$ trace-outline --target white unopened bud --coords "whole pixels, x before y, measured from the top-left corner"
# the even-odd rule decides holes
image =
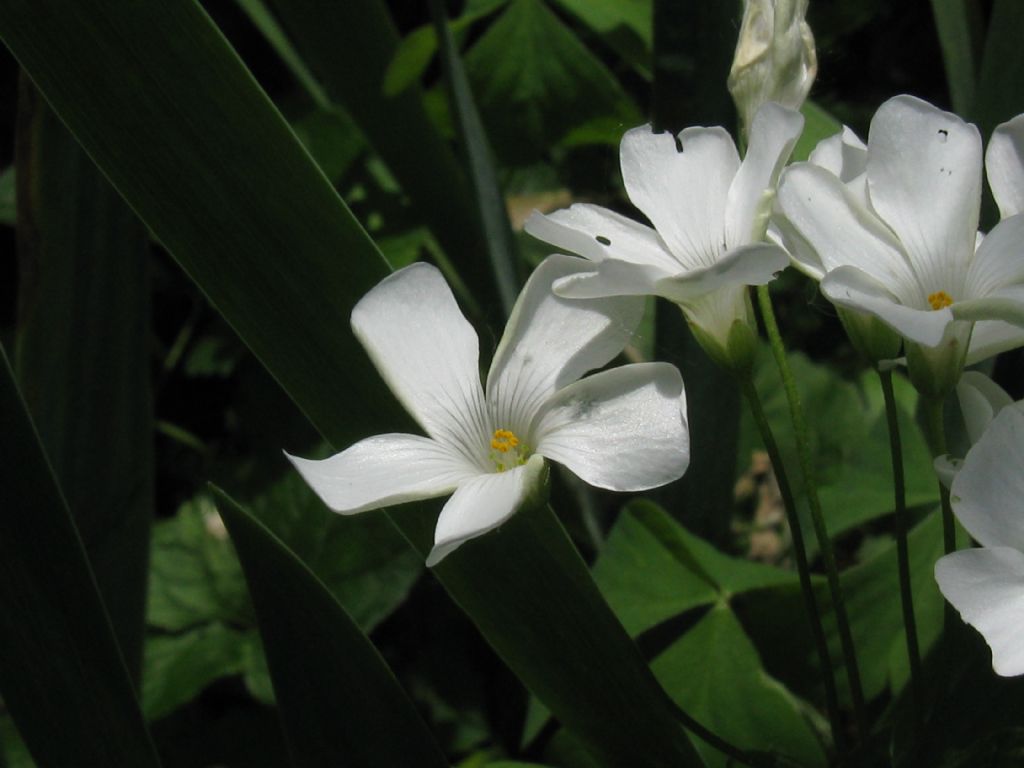
[[[808,94],[817,72],[817,61],[813,35],[805,19],[808,0],[746,0],[744,14],[733,62],[728,81],[728,87],[740,113],[746,133],[758,108],[767,101],[773,101],[798,110]]]

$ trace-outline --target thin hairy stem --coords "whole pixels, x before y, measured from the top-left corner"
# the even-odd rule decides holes
[[[788,364],[785,348],[776,321],[768,287],[763,285],[757,288],[759,307],[771,350],[783,382],[795,435],[799,462],[812,519],[824,566],[836,620],[856,724],[861,737],[867,736],[868,728],[858,661],[834,554],[819,500],[810,452],[809,436],[794,378]]]
[[[826,707],[837,748],[842,749],[844,741],[834,671],[819,610],[812,586],[802,528],[797,512],[795,501],[784,465],[770,425],[764,413],[760,398],[750,375],[739,378],[740,388],[747,400],[772,464],[783,501],[791,533],[801,588],[821,668],[826,698]]]

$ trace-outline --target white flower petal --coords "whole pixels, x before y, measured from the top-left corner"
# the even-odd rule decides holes
[[[576,273],[557,280],[553,285],[554,292],[559,296],[571,299],[591,299],[615,296],[644,296],[657,294],[659,281],[667,277],[667,273],[659,268],[634,264],[612,259],[608,259],[593,267],[590,271]]]
[[[982,634],[992,651],[994,671],[1001,676],[1012,676],[1024,674],[1024,599],[1024,553],[1007,546],[956,551],[941,558],[935,564],[935,577],[941,591],[948,601],[959,611],[964,621],[973,626]]]
[[[790,227],[806,245],[794,248],[791,252],[803,271],[812,275],[846,266],[855,267],[886,284],[900,300],[911,304],[925,301],[900,245],[886,225],[860,203],[838,178],[822,168],[806,163],[798,163],[783,172],[778,191],[778,208],[782,214],[776,222],[789,243],[791,238]],[[808,246],[817,254],[817,261],[813,261],[806,255]]]
[[[480,472],[446,447],[433,440],[419,436],[402,434],[385,434],[368,438],[329,458],[322,460],[312,460],[286,455],[306,482],[330,509],[345,515],[421,499],[449,494],[459,483]]]
[[[999,320],[984,320],[975,322],[971,336],[965,364],[969,366],[1009,350],[1024,346],[1024,328]]]
[[[744,245],[763,239],[764,226],[781,170],[790,155],[804,125],[803,116],[797,111],[783,107],[773,102],[767,102],[760,107],[754,117],[750,132],[750,140],[746,154],[729,188],[725,214],[726,241],[729,247]]]
[[[1004,408],[996,416],[981,438],[969,451],[951,489],[951,502],[956,516],[972,536],[985,547],[1008,546],[1024,551],[1024,472],[1020,471],[1024,463],[1024,413],[1015,408]]]
[[[998,412],[1013,402],[1009,394],[987,376],[977,371],[965,371],[956,386],[956,391],[970,444],[977,443]]]
[[[630,199],[649,219],[670,250],[685,267],[709,266],[725,248],[725,215],[728,190],[741,162],[732,139],[723,128],[686,128],[678,135],[682,150],[677,149],[676,140],[668,133],[653,134],[649,125],[627,131],[621,142],[621,165],[624,182]]]
[[[686,407],[682,380],[675,366],[663,363],[645,363],[625,366],[588,377],[556,393],[545,406],[532,432],[537,436],[537,452],[564,465],[590,485],[617,491],[638,491],[658,486],[682,477],[689,462],[689,442],[685,411]]]
[[[1002,217],[1007,218],[1024,212],[1024,115],[1020,115],[998,126],[991,137],[985,157],[988,180]]]
[[[867,147],[851,129],[844,125],[841,131],[819,142],[808,158],[808,162],[829,171],[845,184],[865,173],[867,165]]]
[[[754,243],[729,250],[720,260],[710,267],[692,270],[679,275],[661,278],[656,282],[654,293],[677,303],[691,302],[727,287],[736,286],[763,285],[775,278],[789,263],[789,255],[780,247],[772,243]]]
[[[487,397],[498,428],[521,429],[527,425],[542,402],[555,391],[588,371],[606,364],[620,352],[632,336],[642,317],[644,306],[640,297],[624,296],[595,300],[569,300],[552,293],[552,283],[582,270],[593,271],[595,264],[569,256],[555,255],[548,258],[534,271],[516,302],[504,334],[496,351],[487,382]]]
[[[967,272],[965,298],[975,299],[989,296],[1004,288],[1015,286],[1024,286],[1024,214],[1003,219],[983,239]]]
[[[497,528],[512,516],[540,481],[544,466],[543,458],[535,454],[525,465],[504,472],[480,475],[462,483],[442,509],[436,526],[434,546],[426,561],[427,567],[432,567],[466,541]]]
[[[479,462],[487,457],[481,437],[490,433],[479,375],[477,335],[460,311],[450,289],[439,271],[430,265],[418,262],[387,277],[362,298],[353,310],[351,321],[353,330],[391,390],[406,409],[433,438],[457,448],[470,462]]]
[[[953,314],[949,307],[937,310],[920,310],[905,306],[896,299],[885,285],[876,278],[854,267],[846,266],[831,270],[820,283],[821,290],[832,302],[874,315],[907,339],[929,347],[938,346],[942,341],[947,328],[953,321]]]
[[[958,459],[953,457],[948,454],[944,454],[933,459],[933,467],[940,483],[947,489],[951,487],[953,480],[962,466],[962,459]]]
[[[885,102],[876,113],[871,123],[867,172],[871,202],[878,214],[894,231],[904,246],[926,295],[943,289],[957,298],[968,256],[973,252],[980,205],[982,152],[980,135],[975,127],[914,97],[900,95]]]
[[[525,230],[534,237],[595,262],[610,258],[632,263],[659,266],[669,271],[679,270],[679,264],[667,249],[655,230],[602,207],[588,204],[575,204],[568,208],[546,215],[535,211],[525,223]]]

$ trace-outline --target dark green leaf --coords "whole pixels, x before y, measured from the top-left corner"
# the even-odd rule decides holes
[[[822,747],[802,712],[802,705],[779,683],[764,672],[757,651],[728,606],[719,604],[706,614],[699,623],[654,660],[652,666],[660,681],[673,698],[704,726],[734,746],[748,751],[771,752],[787,756],[804,766],[824,766],[826,762]],[[708,745],[701,744],[701,753],[708,768],[723,768],[730,764],[726,757]]]
[[[628,127],[642,122],[640,114],[611,73],[540,0],[514,0],[466,55],[465,65],[487,133],[498,156],[507,162],[522,165],[546,156],[550,149],[573,130],[594,120],[611,116]]]
[[[14,225],[16,218],[15,189],[15,168],[12,166],[4,170],[0,175],[0,223],[7,225]]]
[[[980,13],[977,3],[972,0],[930,0],[941,47],[949,90],[954,110],[962,115],[968,115],[973,109],[980,45]]]
[[[972,112],[980,126],[983,136],[987,140],[993,130],[998,124],[1011,118],[1024,111],[1024,47],[1019,43],[1024,35],[1024,5],[1017,0],[994,0],[982,57],[975,105]]]
[[[160,522],[154,527],[147,618],[150,625],[172,633],[214,622],[251,623],[251,610],[245,588],[243,576],[222,522],[212,502],[204,495],[184,505],[173,519]]]
[[[631,634],[636,634],[694,607],[711,604],[730,595],[792,582],[795,577],[791,573],[726,556],[687,531],[662,509],[649,501],[640,500],[628,505],[618,519],[594,568],[594,577],[612,608]]]
[[[346,325],[353,303],[384,274],[384,264],[311,160],[201,11],[191,2],[140,6],[131,0],[84,0],[71,6],[51,0],[16,0],[0,5],[0,33],[101,168],[325,436],[337,447],[367,434],[404,427],[408,422],[387,399]],[[592,582],[588,570],[550,512],[536,519],[519,515],[498,534],[476,540],[449,557],[435,573],[517,675],[549,706],[553,714],[588,740],[592,750],[638,767],[692,765],[697,759],[664,694]],[[421,553],[428,551],[436,512],[412,505],[393,517]],[[345,35],[363,31],[358,24],[336,36],[332,13],[301,15],[325,56],[344,50]],[[361,47],[373,45],[369,34],[352,46],[352,74],[362,74]],[[400,119],[388,129],[409,145]],[[363,9],[363,3],[329,4],[328,9]],[[448,205],[443,215],[459,219]],[[341,65],[338,81],[349,74]]]
[[[435,24],[435,32],[440,42],[440,53],[452,102],[452,107],[467,160],[477,209],[486,237],[486,248],[505,316],[510,315],[520,286],[517,271],[518,261],[503,194],[499,186],[487,136],[484,132],[463,65],[452,36],[440,0],[431,0],[431,8]]]
[[[293,762],[296,768],[345,765],[371,768],[448,765],[432,737],[379,654],[323,584],[274,534],[218,490],[218,504],[237,548],[249,585]]]
[[[15,364],[20,386],[79,531],[130,672],[137,679],[141,663],[148,542],[153,508],[153,440],[149,369],[150,320],[148,232],[25,79],[20,106],[23,131],[19,133],[18,172],[22,188],[18,228],[19,259],[25,270],[19,284],[20,317]]]
[[[20,733],[40,768],[62,768],[78,765],[142,768],[159,764],[134,693],[133,687],[79,536],[17,387],[5,354],[0,347],[0,439],[5,459],[0,466],[0,575],[0,694]]]
[[[179,635],[151,637],[146,644],[142,696],[142,705],[147,718],[154,720],[164,716],[191,700],[208,685],[220,677],[239,673],[243,667],[245,633],[230,629],[221,624],[213,623]]]

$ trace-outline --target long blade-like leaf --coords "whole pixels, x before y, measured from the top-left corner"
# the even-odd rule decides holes
[[[210,21],[193,2],[139,4],[133,0],[83,0],[70,6],[57,0],[10,0],[0,5],[0,34],[95,161],[328,439],[337,445],[403,422],[380,398],[380,387],[350,333],[343,330],[353,303],[384,273],[384,265],[370,242]],[[615,763],[640,767],[697,765],[693,748],[675,721],[672,706],[597,591],[586,568],[549,512],[539,521],[518,521],[453,553],[437,576],[520,678],[537,693],[554,714]],[[394,518],[422,552],[429,549],[433,517],[412,513]]]
[[[6,355],[0,347],[0,443],[4,460],[0,462],[0,613],[0,695],[39,768],[62,768],[79,765],[143,768],[160,766],[79,536],[16,385]]]
[[[152,422],[149,383],[149,331],[148,234],[141,223],[104,178],[26,79],[22,92],[17,174],[21,193],[18,227],[19,256],[28,278],[22,281],[16,359],[18,381],[78,528],[130,671],[137,680],[141,663],[149,532],[152,514]]]
[[[986,140],[997,125],[1024,111],[1024,46],[1020,45],[1024,30],[1024,5],[1017,0],[995,0],[985,42],[973,115],[979,124]]]
[[[972,114],[975,94],[980,44],[980,22],[978,4],[970,0],[931,0],[932,9],[943,57],[946,75],[953,108],[961,115]]]
[[[330,768],[341,765],[357,768],[443,768],[448,762],[381,656],[327,588],[272,532],[218,489],[214,489],[219,509],[239,555],[253,602],[294,768]]]
[[[503,196],[499,185],[486,135],[473,99],[473,95],[440,0],[431,0],[431,8],[441,56],[450,93],[453,110],[460,132],[471,173],[471,179],[481,220],[486,234],[486,247],[496,279],[504,314],[510,315],[519,287],[519,282],[516,276],[516,251]]]

